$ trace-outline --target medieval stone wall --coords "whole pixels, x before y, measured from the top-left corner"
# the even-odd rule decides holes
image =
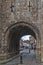
[[[41,59],[43,62],[43,0],[41,0],[41,4],[39,5],[41,5],[40,12],[40,17],[41,27],[40,32],[41,30]]]
[[[33,25],[37,27],[39,31],[38,33],[40,33],[40,44],[37,44],[37,48],[39,45],[39,48],[41,43],[41,53],[40,51],[41,55],[42,56],[43,56],[43,52],[42,54],[43,48],[43,43],[42,45],[43,41],[43,0],[37,0],[39,1],[35,0],[30,0],[31,1],[31,5],[32,7],[30,9],[30,13],[29,10],[29,6],[28,8],[29,4],[29,0],[4,0],[0,0],[0,36],[1,50],[2,54],[4,51],[3,49],[5,48],[7,44],[4,42],[6,41],[4,37],[5,36],[5,32],[9,26],[10,26],[15,23],[22,21],[33,24]],[[13,4],[14,8],[13,7],[13,12],[11,12],[11,2]],[[43,62],[43,57],[42,60]]]
[[[9,0],[2,0],[3,3],[2,4],[3,8],[2,6],[2,14],[3,12],[2,17],[3,17],[2,22],[3,20],[2,27],[4,32],[8,27],[14,23],[18,22],[23,21],[30,23],[32,23],[38,27],[39,28],[41,27],[39,26],[40,24],[38,16],[37,3],[36,1],[31,0],[31,5],[32,7],[29,13],[29,6],[28,8],[29,2],[29,0],[25,1],[27,0],[11,0],[13,1]],[[12,13],[11,10],[11,2],[12,2],[14,6],[13,11]],[[34,3],[35,3],[35,4],[34,5]],[[30,20],[30,21],[29,22],[29,20]]]

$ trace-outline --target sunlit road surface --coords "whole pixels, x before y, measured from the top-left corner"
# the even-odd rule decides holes
[[[20,60],[20,56],[15,59],[14,59],[11,61],[3,65],[41,65],[41,64],[36,62],[36,56],[35,56],[35,53],[34,50],[31,50],[31,52],[29,53],[29,49],[26,49],[20,52],[20,53],[22,53],[22,64],[21,64],[21,62],[20,62],[21,60]],[[23,53],[22,53],[23,52]]]

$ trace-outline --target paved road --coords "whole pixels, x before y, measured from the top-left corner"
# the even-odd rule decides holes
[[[26,52],[22,53],[22,60],[23,64],[22,65],[38,65],[42,65],[40,63],[36,63],[36,61],[35,54],[33,50],[32,49],[30,54],[28,53],[24,53]],[[20,65],[20,56],[18,57],[15,59],[14,59],[11,61],[5,64],[2,65]],[[24,51],[25,51],[25,50],[24,49]],[[26,49],[26,51],[27,51],[27,50]]]

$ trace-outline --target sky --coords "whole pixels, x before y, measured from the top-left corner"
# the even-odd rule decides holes
[[[29,40],[30,35],[24,35],[26,36],[22,36],[21,38],[23,41],[28,40]]]

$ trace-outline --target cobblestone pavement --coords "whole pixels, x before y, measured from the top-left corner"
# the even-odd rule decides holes
[[[38,63],[36,62],[35,53],[34,55],[32,50],[32,54],[30,53],[31,54],[27,53],[23,53],[22,56],[22,64],[20,64],[20,56],[15,59],[14,59],[11,61],[5,64],[2,65],[43,65],[43,64]]]

